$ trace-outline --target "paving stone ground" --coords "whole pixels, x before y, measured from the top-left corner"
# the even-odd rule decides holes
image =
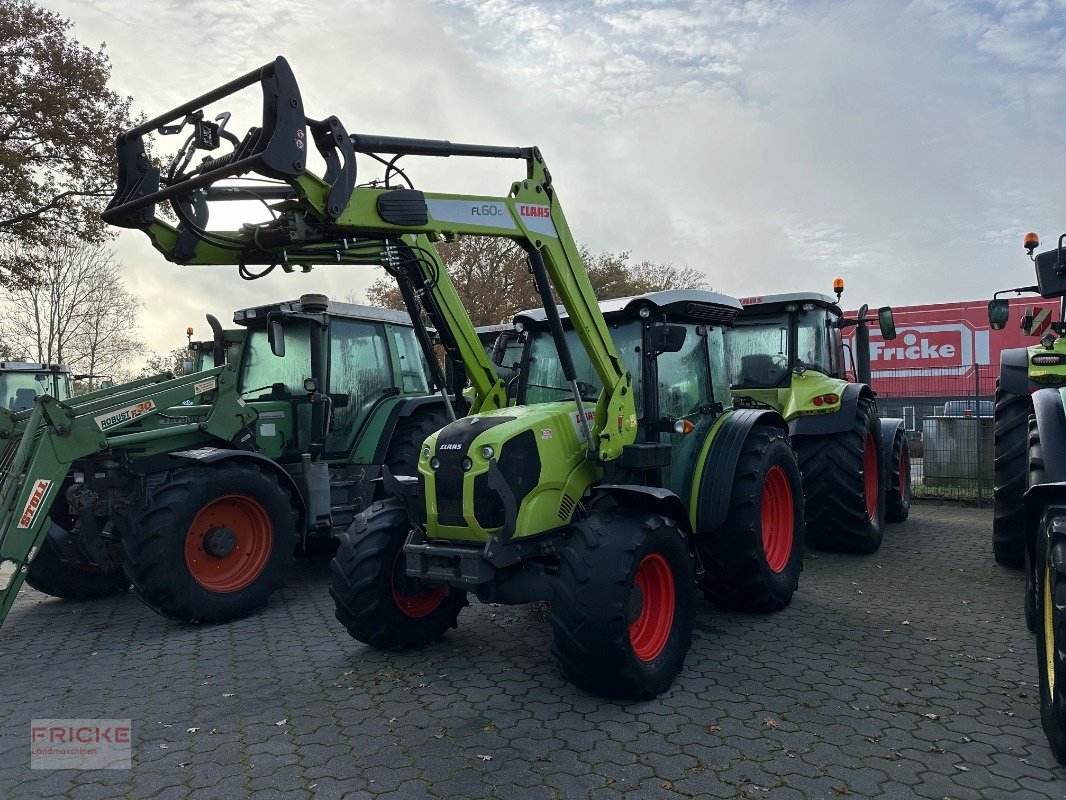
[[[882,551],[868,558],[809,553],[799,591],[789,610],[766,617],[701,609],[685,670],[670,691],[655,701],[628,704],[589,697],[563,681],[548,652],[550,636],[544,607],[469,607],[446,641],[418,653],[380,654],[354,642],[334,619],[325,559],[301,560],[284,590],[256,617],[219,627],[188,627],[164,621],[130,597],[78,604],[56,601],[25,589],[0,634],[5,701],[0,709],[0,798],[154,798],[240,798],[302,800],[341,798],[734,798],[1060,798],[1066,796],[1066,771],[1055,766],[1039,726],[1034,651],[1020,614],[1021,578],[991,561],[989,510],[921,504],[904,525],[891,526]],[[50,717],[131,717],[135,729],[132,771],[30,771],[29,719]]]

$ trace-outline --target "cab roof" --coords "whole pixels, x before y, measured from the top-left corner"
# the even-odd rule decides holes
[[[598,305],[605,318],[635,316],[642,306],[650,306],[652,314],[664,314],[668,320],[676,322],[691,322],[730,325],[743,308],[736,298],[712,291],[689,289],[673,289],[602,301]],[[544,308],[535,308],[515,314],[514,321],[536,326],[546,322],[547,317]],[[558,309],[561,318],[565,319],[569,316],[561,304]]]
[[[0,361],[0,372],[23,372],[34,373],[39,372],[62,373],[71,373],[70,367],[66,365],[32,362]]]
[[[330,300],[327,313],[331,316],[386,323],[411,327],[412,321],[406,312],[363,305]],[[265,324],[268,313],[277,312],[302,313],[302,307],[299,300],[291,300],[277,303],[243,309],[234,312],[233,319],[234,323],[246,326],[255,326],[261,322]]]
[[[816,292],[795,292],[769,295],[746,297],[740,300],[744,310],[741,316],[748,317],[779,312],[786,306],[790,304],[812,303],[817,307],[823,308],[839,314],[843,313],[841,309],[834,298],[828,295]]]

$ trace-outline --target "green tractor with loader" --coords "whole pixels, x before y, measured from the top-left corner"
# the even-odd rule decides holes
[[[0,407],[11,412],[23,411],[32,408],[36,397],[46,394],[61,400],[70,399],[72,392],[72,380],[70,367],[64,365],[14,361],[0,361]]]
[[[286,60],[280,58],[119,136],[119,188],[104,217],[109,223],[143,230],[167,259],[184,264],[232,264],[246,277],[332,264],[383,264],[400,279],[401,291],[446,318],[435,325],[447,354],[471,382],[469,413],[424,438],[415,472],[381,471],[387,497],[360,514],[340,542],[331,585],[339,620],[360,640],[383,648],[420,647],[440,638],[454,623],[469,593],[493,602],[551,601],[556,657],[568,678],[589,691],[623,697],[652,697],[667,688],[681,668],[691,640],[695,594],[701,588],[735,605],[770,610],[788,602],[802,551],[803,517],[798,468],[781,414],[769,409],[733,410],[725,389],[720,333],[739,310],[739,303],[706,297],[645,298],[619,316],[641,347],[622,357],[590,285],[543,156],[536,147],[502,147],[347,133],[337,118],[307,119],[296,83]],[[550,396],[510,400],[468,321],[432,244],[465,235],[506,237],[524,247],[543,306],[543,326],[557,355]],[[396,162],[407,156],[496,158],[520,161],[526,169],[502,196],[443,194],[417,190]],[[209,106],[255,85],[263,90],[263,122],[241,136],[222,136]],[[232,150],[192,163],[192,149],[165,170],[146,155],[144,135],[189,129],[193,149],[213,150],[232,138]],[[205,227],[210,203],[238,199],[268,200],[272,218],[222,232]],[[658,364],[661,356],[685,358],[685,396],[706,392],[683,418],[669,416],[674,388],[661,397]],[[358,153],[385,165],[385,177],[356,182]],[[312,140],[325,167],[320,175],[306,167]],[[170,200],[177,226],[157,217],[156,204]],[[578,378],[577,365],[588,363],[596,384]],[[220,183],[254,175],[252,188]],[[759,580],[774,574],[774,590]],[[672,382],[679,370],[663,367]]]
[[[871,322],[865,304],[854,318],[847,318],[838,305],[844,282],[838,278],[834,286],[836,299],[823,294],[807,292],[743,298],[744,309],[726,336],[733,403],[740,408],[770,408],[784,416],[802,471],[808,542],[821,548],[860,553],[874,553],[881,545],[886,521],[899,522],[908,518],[910,503],[910,458],[903,419],[881,419],[870,382],[869,329]],[[885,340],[896,336],[890,307],[878,309],[878,325]],[[854,368],[854,380],[848,376],[846,353],[850,349]],[[847,347],[843,332],[854,328],[854,346]]]
[[[226,330],[211,316],[213,339],[194,348],[190,359],[210,368],[175,377],[167,373],[72,398],[46,394],[17,414],[0,413],[0,491],[5,614],[23,576],[32,587],[59,598],[78,599],[107,596],[130,588],[146,604],[167,617],[186,622],[218,622],[242,617],[264,604],[283,581],[298,547],[306,548],[346,530],[356,514],[380,496],[381,470],[414,471],[424,436],[448,422],[451,399],[431,392],[439,386],[420,346],[415,323],[404,313],[329,301],[323,295],[305,295],[298,300],[236,311],[236,329]]]
[[[1009,566],[1024,566],[1026,579],[1024,610],[1028,628],[1035,634],[1042,726],[1057,762],[1066,765],[1066,245],[1066,233],[1059,237],[1056,248],[1035,254],[1040,245],[1038,234],[1028,233],[1023,244],[1035,266],[1037,284],[996,293],[987,308],[992,329],[1003,329],[1009,320],[1009,301],[998,296],[1007,293],[1035,293],[1046,299],[1060,298],[1059,319],[1050,325],[1036,346],[1003,351],[994,409],[995,479],[993,543],[996,560]],[[1026,312],[1021,325],[1027,334],[1033,330],[1033,313]]]

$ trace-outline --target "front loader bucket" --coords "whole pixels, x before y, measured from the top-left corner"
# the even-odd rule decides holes
[[[208,186],[223,178],[243,175],[252,172],[271,178],[291,180],[306,170],[308,144],[303,106],[296,81],[286,59],[279,57],[269,63],[121,134],[116,143],[118,154],[118,182],[115,194],[102,215],[107,223],[123,227],[139,227],[150,224],[155,217],[155,205],[162,201],[189,195],[193,190]],[[192,123],[195,149],[214,150],[220,145],[219,126],[203,118],[203,108],[259,82],[263,91],[262,127],[252,128],[230,153],[205,161],[189,173],[178,175],[170,184],[148,157],[142,137],[155,132],[174,134],[180,132],[187,123]]]

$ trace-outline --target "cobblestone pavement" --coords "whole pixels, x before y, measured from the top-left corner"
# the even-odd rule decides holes
[[[550,635],[543,607],[470,607],[445,642],[421,652],[384,655],[353,642],[333,617],[325,559],[301,561],[283,593],[254,618],[220,627],[187,627],[162,620],[130,597],[79,604],[58,602],[25,589],[0,635],[6,701],[0,711],[0,798],[323,798],[653,798],[686,797],[803,798],[875,797],[904,798],[1064,797],[1066,771],[1055,768],[1037,721],[1035,656],[1020,614],[1021,576],[995,566],[990,555],[990,512],[951,506],[916,505],[909,523],[891,527],[881,553],[865,558],[811,553],[793,606],[774,616],[749,616],[701,609],[687,666],[672,690],[656,701],[625,705],[584,695],[562,680],[548,652]],[[29,719],[49,717],[130,717],[135,728],[131,771],[29,771]]]

